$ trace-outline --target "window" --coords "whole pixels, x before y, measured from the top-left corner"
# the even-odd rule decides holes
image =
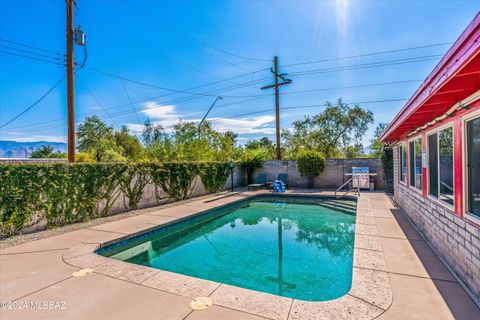
[[[422,186],[422,151],[421,142],[422,144],[421,138],[417,138],[409,143],[409,154],[410,176],[410,185],[415,187],[421,190]]]
[[[428,136],[429,181],[429,194],[434,197],[451,205],[454,204],[453,171],[453,129],[450,127],[432,134]]]
[[[438,144],[437,133],[428,136],[428,151],[429,167],[428,171],[429,175],[429,194],[437,198],[438,198]]]
[[[399,148],[399,168],[400,172],[399,177],[400,177],[400,181],[404,182],[406,181],[407,171],[407,167],[406,150],[406,146],[405,144],[401,144]]]
[[[470,120],[466,122],[466,181],[466,212],[480,219],[480,117]]]

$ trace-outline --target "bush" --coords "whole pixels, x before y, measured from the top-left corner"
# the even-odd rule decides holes
[[[163,163],[160,165],[152,165],[150,171],[152,178],[154,184],[164,190],[169,196],[175,200],[182,200],[187,198],[193,190],[193,183],[199,171],[198,164],[189,162],[173,162],[171,163]]]
[[[308,180],[308,188],[312,188],[314,184],[314,177],[319,175],[324,169],[324,160],[322,155],[318,152],[312,151],[306,150],[308,151],[302,151],[297,158],[298,169],[302,176],[307,176]]]
[[[207,192],[212,193],[218,192],[222,190],[230,173],[230,167],[229,163],[219,162],[213,162],[211,163],[201,163],[199,166],[199,174],[203,184]]]
[[[253,181],[253,174],[255,170],[256,169],[260,168],[263,166],[264,158],[264,154],[256,150],[247,150],[242,154],[241,158],[240,163],[239,163],[241,167],[245,168],[247,175],[247,183],[252,185]]]

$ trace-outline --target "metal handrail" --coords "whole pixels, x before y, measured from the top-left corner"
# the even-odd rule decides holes
[[[360,176],[354,175],[343,184],[336,190],[334,194],[337,199],[342,197],[349,193],[353,190],[355,190],[355,194],[359,194],[357,195],[360,196]],[[357,178],[358,181],[357,188],[349,190],[340,196],[337,196],[337,192],[339,191],[350,182],[355,178]]]
[[[441,184],[451,191],[453,192],[454,191],[453,187],[449,186],[449,185],[442,181],[440,181],[440,185]]]

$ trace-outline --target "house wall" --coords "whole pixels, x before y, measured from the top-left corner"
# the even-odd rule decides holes
[[[471,104],[470,109],[461,111],[413,137],[422,136],[422,152],[426,152],[427,162],[422,167],[422,191],[409,186],[409,150],[407,146],[407,178],[404,184],[400,179],[399,146],[403,143],[409,143],[407,138],[397,142],[394,148],[394,199],[441,257],[447,262],[454,272],[458,275],[477,297],[480,297],[480,227],[472,218],[465,214],[464,201],[464,139],[464,117],[480,111],[480,101]],[[428,195],[428,169],[427,136],[428,132],[450,124],[453,128],[453,167],[454,206],[447,205]]]
[[[386,183],[384,177],[384,173],[381,161],[374,158],[358,158],[356,159],[325,159],[325,170],[314,180],[314,187],[324,189],[336,189],[350,178],[344,174],[352,172],[351,167],[369,167],[371,173],[377,173],[377,177],[374,177],[375,189],[385,189]],[[267,173],[267,181],[272,181],[276,179],[279,173],[288,173],[289,187],[303,188],[307,188],[307,178],[300,175],[296,161],[291,160],[287,161],[281,161],[276,160],[272,161],[265,161],[262,168],[255,170],[254,175],[254,179],[260,173]]]

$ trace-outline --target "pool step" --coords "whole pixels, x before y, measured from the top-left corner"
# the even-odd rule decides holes
[[[346,214],[355,214],[355,208],[347,208],[341,207],[334,203],[320,202],[318,205],[325,208],[337,211],[339,211]]]
[[[341,201],[331,200],[327,200],[322,203],[324,203],[328,205],[333,206],[340,208],[346,209],[347,210],[351,210],[355,211],[356,209],[356,204],[354,203]]]

